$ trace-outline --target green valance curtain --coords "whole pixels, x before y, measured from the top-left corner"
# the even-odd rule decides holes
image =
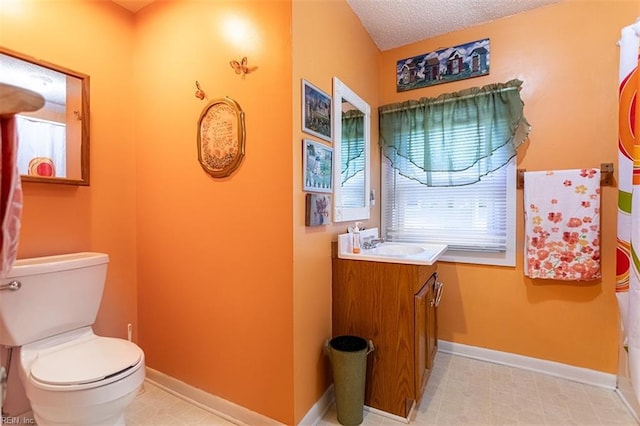
[[[344,183],[359,172],[364,169],[364,114],[360,111],[355,109],[347,111],[342,114],[342,132],[341,155],[341,171],[342,183]]]
[[[480,88],[471,88],[456,93],[444,94],[436,98],[423,98],[379,107],[380,144],[383,153],[400,174],[428,186],[458,186],[472,184],[479,181],[481,177],[507,164],[527,137],[531,127],[523,115],[523,104],[519,92],[522,81],[512,80],[506,83],[491,84]]]

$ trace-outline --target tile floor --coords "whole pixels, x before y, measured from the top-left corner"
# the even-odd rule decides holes
[[[159,387],[145,381],[143,390],[136,398],[126,412],[125,419],[127,426],[157,426],[182,425],[186,426],[207,425],[234,425],[234,424],[208,411],[169,393]]]
[[[577,383],[538,373],[480,361],[439,352],[422,401],[417,408],[417,414],[411,425],[549,425],[554,426],[577,425],[638,425],[614,391]],[[127,412],[127,426],[195,425],[230,425],[231,423],[172,395],[149,383],[145,383],[145,392],[138,396]],[[402,425],[395,420],[365,411],[363,425]],[[318,426],[339,425],[333,406],[319,422]]]

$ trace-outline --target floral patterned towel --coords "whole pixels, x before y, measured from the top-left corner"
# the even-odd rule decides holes
[[[587,281],[600,278],[600,238],[599,233],[600,211],[600,169],[577,169],[560,171],[526,172],[524,190],[525,232],[524,265],[525,275],[532,278]]]

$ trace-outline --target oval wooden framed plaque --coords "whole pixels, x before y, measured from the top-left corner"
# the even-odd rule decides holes
[[[245,155],[245,129],[244,114],[238,103],[227,97],[211,101],[203,110],[198,121],[198,159],[203,169],[210,175],[215,178],[227,177],[237,169]]]

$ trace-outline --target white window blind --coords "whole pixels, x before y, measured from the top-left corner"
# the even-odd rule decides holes
[[[480,181],[469,185],[436,187],[424,185],[416,180],[405,177],[397,168],[392,167],[390,160],[383,155],[382,168],[382,225],[384,237],[390,241],[441,243],[447,244],[449,249],[443,260],[515,266],[515,156],[504,166],[482,177]],[[468,139],[475,133],[462,128],[450,131],[447,137]],[[430,180],[446,185],[448,172],[431,172]],[[474,174],[473,168],[462,173]]]
[[[383,158],[383,209],[384,231],[386,238],[393,241],[407,241],[445,243],[453,250],[490,251],[502,252],[507,250],[507,210],[510,206],[507,185],[507,171],[509,167],[505,166],[482,178],[480,182],[470,185],[451,187],[428,187],[404,176],[391,166],[389,160]]]
[[[365,187],[365,158],[364,151],[357,157],[350,160],[348,166],[343,166],[341,176],[341,182],[338,183],[341,185],[341,206],[349,208],[362,208],[365,204],[363,187]],[[348,148],[347,144],[343,144],[341,158],[344,159],[349,158]],[[360,141],[363,143],[364,139]],[[354,175],[353,171],[356,171]]]

